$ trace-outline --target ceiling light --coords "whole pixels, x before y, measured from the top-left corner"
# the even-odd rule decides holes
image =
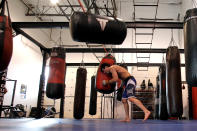
[[[54,4],[58,3],[59,0],[51,0],[51,3]]]

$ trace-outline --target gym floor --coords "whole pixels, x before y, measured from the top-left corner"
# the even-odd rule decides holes
[[[84,119],[80,120],[68,119],[46,118],[38,119],[31,119],[27,118],[25,119],[0,119],[0,131],[53,131],[102,131],[125,131],[129,130],[134,131],[182,131],[192,131],[197,129],[197,120],[169,120],[165,121],[159,120],[147,120],[146,122],[142,122],[142,120],[132,120],[131,122],[127,123],[119,122],[119,120],[109,119]]]

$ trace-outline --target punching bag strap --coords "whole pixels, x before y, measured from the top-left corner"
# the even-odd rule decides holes
[[[0,16],[3,16],[5,11],[5,1],[7,0],[2,0],[0,4],[0,10],[1,8]]]
[[[12,29],[12,25],[10,15],[8,4],[7,0],[5,0],[6,2],[6,6],[8,14],[8,19],[9,25]]]

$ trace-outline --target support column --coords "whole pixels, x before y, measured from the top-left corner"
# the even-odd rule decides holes
[[[43,57],[42,70],[40,77],[40,81],[38,94],[37,105],[37,112],[38,110],[37,114],[37,118],[41,118],[43,114],[42,107],[44,100],[44,93],[45,79],[45,72],[46,62],[48,57],[47,53],[48,54],[46,51],[42,50]]]

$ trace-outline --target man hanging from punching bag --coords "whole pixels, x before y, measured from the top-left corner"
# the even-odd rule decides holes
[[[102,82],[104,86],[108,84],[111,84],[118,81],[118,79],[120,79],[124,82],[125,88],[123,92],[122,98],[122,102],[124,106],[125,112],[125,119],[121,121],[124,122],[130,122],[129,111],[129,107],[127,99],[135,104],[141,109],[142,109],[145,115],[144,114],[144,119],[143,121],[147,120],[151,113],[142,103],[142,102],[135,97],[136,80],[135,79],[126,69],[122,67],[117,65],[113,65],[111,66],[107,64],[103,64],[101,68],[104,73],[111,73],[112,75],[112,79],[108,81],[109,80],[103,80]]]

